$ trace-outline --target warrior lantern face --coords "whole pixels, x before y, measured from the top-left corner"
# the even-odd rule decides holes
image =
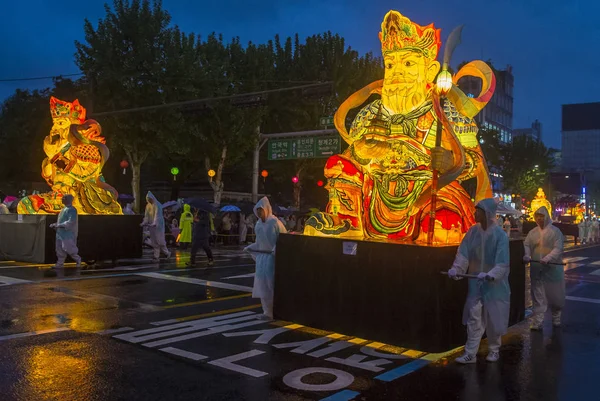
[[[382,93],[382,100],[384,105],[396,113],[406,113],[412,111],[424,101],[440,68],[440,64],[435,60],[441,44],[440,32],[431,25],[424,27],[419,26],[395,11],[390,11],[385,17],[381,27],[380,37],[385,69]]]

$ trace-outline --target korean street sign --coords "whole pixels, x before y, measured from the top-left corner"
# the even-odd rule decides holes
[[[291,140],[285,139],[276,139],[268,141],[268,160],[288,160],[296,157],[291,157]]]
[[[320,120],[320,125],[323,126],[333,126],[334,124],[334,120],[333,116],[329,116],[327,117],[321,117]]]
[[[341,152],[341,137],[337,136],[328,136],[308,137],[292,139],[273,139],[268,141],[268,160],[287,160],[313,158],[325,158]]]
[[[341,136],[329,136],[316,138],[315,137],[316,145],[315,157],[329,157],[333,155],[341,152]]]

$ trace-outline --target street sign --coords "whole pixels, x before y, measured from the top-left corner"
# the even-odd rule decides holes
[[[333,116],[329,116],[327,117],[321,117],[320,120],[320,125],[323,126],[333,126],[334,124],[334,120]]]
[[[272,140],[269,140],[268,147],[268,160],[288,160],[296,157],[291,157],[291,148],[292,150],[291,142],[293,141],[286,139],[276,139]]]
[[[277,139],[269,140],[268,145],[268,160],[285,160],[315,158],[325,158],[341,152],[341,137],[337,136],[328,136],[308,137],[292,139]]]
[[[316,151],[315,157],[329,157],[333,155],[341,152],[341,140],[340,136],[328,136],[324,137],[316,138]]]

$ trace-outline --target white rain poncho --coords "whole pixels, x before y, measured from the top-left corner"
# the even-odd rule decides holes
[[[587,241],[588,235],[589,237],[590,227],[591,229],[590,223],[587,219],[587,217],[580,222],[578,226],[579,232],[579,238],[582,243]]]
[[[55,247],[57,258],[56,267],[63,267],[67,255],[71,256],[74,261],[78,264],[82,261],[78,253],[77,241],[78,233],[78,214],[76,209],[69,202],[61,211],[58,216],[56,226],[56,240]]]
[[[483,230],[479,223],[471,227],[461,242],[453,267],[459,273],[478,274],[483,272],[493,277],[494,281],[469,280],[469,291],[463,314],[463,324],[467,325],[469,318],[469,312],[480,299],[483,305],[482,317],[489,337],[492,332],[496,337],[505,334],[507,330],[510,310],[510,288],[508,280],[510,267],[509,240],[505,232],[496,223],[495,215],[497,206],[493,199],[484,199],[475,206],[485,211],[487,220],[487,229]]]
[[[150,244],[154,250],[154,259],[158,259],[162,250],[165,255],[170,256],[170,254],[166,246],[164,219],[162,207],[160,203],[150,191],[146,195],[146,200],[153,199],[152,205],[148,202],[145,209],[145,216],[142,224],[148,227],[150,238]]]
[[[252,296],[255,298],[263,298],[272,299],[274,292],[274,280],[275,258],[274,252],[279,234],[287,232],[282,223],[273,215],[271,206],[267,198],[263,196],[254,207],[254,213],[258,217],[257,209],[261,208],[265,211],[266,217],[264,223],[259,217],[255,227],[256,242],[247,247],[246,250],[250,251],[256,262],[256,269]],[[255,253],[252,251],[271,252],[273,253]]]
[[[562,265],[553,265],[552,263],[562,263],[562,259],[564,246],[564,238],[562,233],[557,227],[553,226],[549,213],[546,207],[541,207],[534,214],[544,214],[544,228],[536,227],[529,232],[524,242],[525,258],[529,257],[532,261],[530,270],[532,297],[534,302],[534,313],[537,315],[541,314],[541,319],[543,319],[543,314],[546,310],[548,305],[555,311],[564,308],[565,298],[564,270]],[[549,262],[546,265],[539,263],[540,261]]]

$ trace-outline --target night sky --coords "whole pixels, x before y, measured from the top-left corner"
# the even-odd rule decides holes
[[[455,26],[465,24],[462,43],[455,53],[452,62],[455,67],[462,60],[491,59],[496,67],[501,69],[511,63],[515,75],[513,128],[529,127],[536,118],[543,123],[543,140],[549,146],[560,147],[560,128],[561,104],[600,101],[600,23],[600,2],[593,0],[466,0],[457,1],[415,0],[410,1],[366,0],[166,0],[162,3],[172,16],[172,22],[186,32],[192,32],[205,36],[214,31],[223,34],[226,39],[237,36],[244,42],[264,43],[278,33],[284,38],[297,32],[303,37],[330,30],[345,37],[347,44],[361,53],[369,51],[380,53],[378,34],[382,18],[389,9],[396,9],[422,26],[433,22],[442,30],[443,41]],[[75,51],[74,40],[83,40],[83,22],[85,17],[94,23],[104,15],[103,1],[59,2],[44,0],[15,1],[3,0],[0,15],[0,55],[0,80],[78,73],[72,57]],[[16,88],[38,88],[50,86],[51,80],[39,81],[0,82],[0,101],[10,96]]]

